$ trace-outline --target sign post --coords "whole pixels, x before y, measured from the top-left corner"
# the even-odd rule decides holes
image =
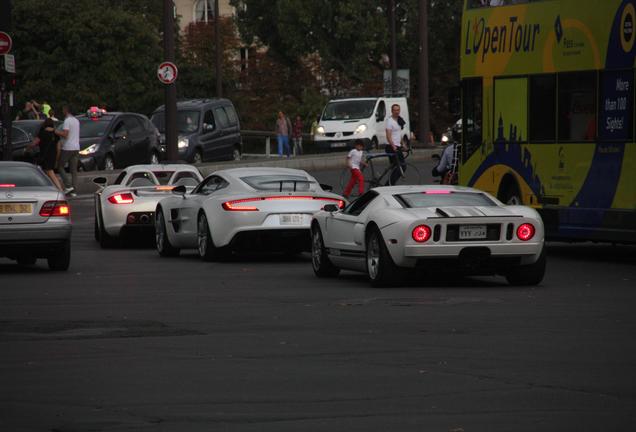
[[[11,94],[12,88],[10,88],[15,72],[15,63],[13,56],[7,57],[12,49],[12,39],[9,33],[11,29],[12,7],[12,0],[4,0],[0,2],[0,119],[1,123],[0,130],[0,147],[1,159],[7,160],[11,160],[12,156],[12,140],[11,136],[12,124],[11,108],[12,100]]]
[[[168,161],[174,162],[178,160],[177,133],[176,118],[177,114],[176,105],[176,80],[178,72],[174,64],[175,54],[174,27],[175,8],[173,0],[163,0],[163,11],[164,61],[158,69],[157,74],[160,80],[165,80],[165,134],[166,156]]]

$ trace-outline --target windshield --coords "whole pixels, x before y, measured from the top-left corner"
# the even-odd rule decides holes
[[[485,195],[480,193],[462,192],[442,191],[432,191],[416,193],[401,194],[396,196],[407,208],[442,207],[463,206],[496,206],[496,203]]]
[[[368,100],[355,100],[337,101],[329,102],[325,108],[322,116],[322,120],[348,120],[365,119],[371,117],[376,104],[376,99],[370,99]]]
[[[179,134],[189,134],[198,131],[199,125],[200,113],[197,111],[177,111],[177,130]],[[160,112],[153,115],[151,119],[152,123],[156,126],[160,133],[165,133],[165,112]]]
[[[307,191],[315,189],[315,182],[304,176],[286,175],[262,175],[258,176],[241,177],[240,179],[255,189],[267,191]]]
[[[40,171],[36,168],[32,167],[7,167],[0,170],[0,184],[2,188],[22,187],[45,186],[52,186],[52,184],[48,178]]]
[[[108,127],[113,119],[113,116],[103,116],[96,119],[90,119],[86,117],[77,117],[80,124],[80,138],[97,137],[103,137],[107,132]]]

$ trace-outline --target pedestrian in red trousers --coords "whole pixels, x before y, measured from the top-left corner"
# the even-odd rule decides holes
[[[358,183],[359,196],[364,193],[364,177],[361,168],[367,165],[363,160],[364,150],[364,144],[362,140],[359,139],[355,141],[355,148],[348,153],[347,160],[347,164],[351,172],[351,177],[343,192],[343,197],[348,198],[355,184]]]

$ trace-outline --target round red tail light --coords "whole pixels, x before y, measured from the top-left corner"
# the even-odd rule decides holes
[[[525,223],[520,225],[517,229],[517,236],[519,239],[523,241],[527,241],[533,238],[535,233],[535,229],[533,225],[528,223]]]
[[[412,237],[416,242],[421,243],[426,242],[431,236],[431,230],[428,226],[424,225],[420,225],[416,227],[415,227],[412,232]]]

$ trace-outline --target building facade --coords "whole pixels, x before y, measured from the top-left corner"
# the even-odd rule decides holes
[[[222,17],[233,16],[235,13],[234,7],[230,6],[230,0],[174,0],[177,15],[180,17],[179,23],[181,30],[185,29],[190,23],[197,22],[208,22],[214,20],[215,1],[219,1],[219,15]]]

